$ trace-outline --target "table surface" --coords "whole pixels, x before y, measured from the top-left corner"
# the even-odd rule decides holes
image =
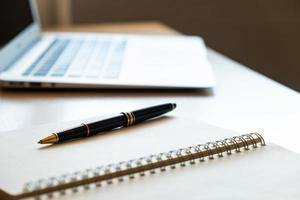
[[[166,91],[98,90],[69,90],[35,91],[13,90],[0,90],[0,132],[27,127],[34,125],[53,122],[70,121],[99,116],[122,111],[128,111],[147,106],[167,102],[176,102],[179,106],[172,114],[189,117],[206,122],[210,124],[244,133],[256,131],[263,134],[267,141],[273,142],[300,153],[300,94],[224,56],[213,50],[208,48],[209,59],[213,66],[218,84],[214,89],[195,92],[175,91]],[[51,27],[44,30],[75,31],[112,32],[121,32],[145,34],[180,34],[176,30],[157,22],[141,22],[136,23],[102,24],[80,25],[69,27]]]

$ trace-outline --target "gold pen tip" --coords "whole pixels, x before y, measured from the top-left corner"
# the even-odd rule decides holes
[[[54,133],[38,141],[39,144],[50,144],[58,142],[58,136]]]

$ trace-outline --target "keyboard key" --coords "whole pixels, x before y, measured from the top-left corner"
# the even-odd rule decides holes
[[[69,68],[68,72],[68,76],[73,77],[80,77],[84,71],[84,70],[93,51],[95,47],[96,43],[96,41],[92,41],[86,41],[82,46],[75,59]]]
[[[92,56],[91,57],[89,62],[87,65],[88,68],[86,70],[85,76],[91,78],[96,78],[100,76],[102,70],[108,55],[109,50],[112,43],[111,41],[98,41]]]
[[[69,44],[70,40],[66,40],[65,39],[61,40],[58,40],[56,44],[50,49],[49,54],[46,54],[44,62],[41,62],[37,65],[39,66],[38,70],[33,74],[36,76],[46,76],[52,67],[64,50],[68,44]]]
[[[115,46],[112,52],[112,54],[108,63],[106,67],[106,69],[103,75],[104,78],[114,79],[119,77],[120,72],[123,61],[124,53],[126,48],[127,42],[125,41],[121,41]]]
[[[55,39],[42,54],[24,71],[26,72],[23,72],[23,75],[26,76],[30,75],[36,68],[38,65],[38,64],[44,57],[54,45],[56,45],[58,41],[59,40]]]
[[[51,76],[64,76],[68,69],[79,51],[79,50],[83,43],[83,40],[72,40],[61,56],[59,60],[58,60],[53,68],[53,73],[52,71]]]

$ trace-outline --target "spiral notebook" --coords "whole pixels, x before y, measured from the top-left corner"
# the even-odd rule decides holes
[[[177,199],[234,199],[299,199],[300,195],[299,175],[300,163],[300,156],[273,144],[265,143],[262,137],[256,133],[242,135],[234,132],[184,118],[166,117],[124,129],[116,130],[111,133],[68,143],[42,147],[35,142],[46,133],[75,126],[79,122],[72,122],[64,124],[52,124],[35,127],[34,129],[1,133],[0,138],[0,167],[0,199],[38,198],[53,199],[106,199],[110,200],[123,198],[132,200],[139,199],[164,199],[168,198]]]

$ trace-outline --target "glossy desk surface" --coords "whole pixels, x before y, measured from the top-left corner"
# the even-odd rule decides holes
[[[168,102],[175,102],[179,105],[172,115],[180,115],[190,117],[225,128],[245,133],[254,131],[262,133],[268,141],[274,142],[300,153],[300,97],[299,93],[288,88],[218,53],[212,49],[208,49],[208,54],[217,78],[217,86],[211,90],[194,92],[190,91],[150,91],[106,90],[46,91],[0,90],[0,132],[21,128],[44,123],[69,121],[132,110],[150,105]],[[75,31],[124,32],[154,34],[179,34],[176,31],[160,23],[153,22],[133,23],[86,25],[55,28],[50,30]]]

